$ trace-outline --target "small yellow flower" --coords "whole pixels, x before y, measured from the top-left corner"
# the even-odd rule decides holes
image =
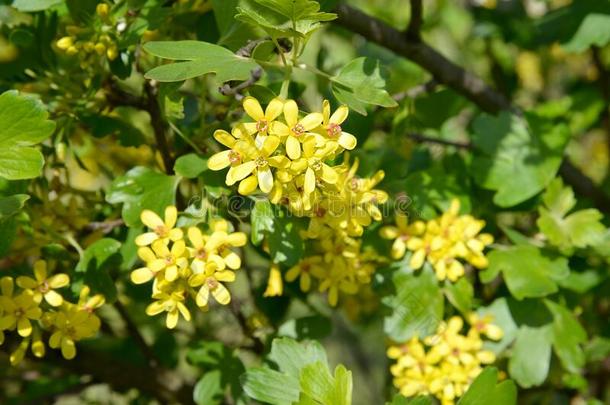
[[[43,315],[38,303],[34,299],[34,293],[28,290],[25,290],[12,298],[4,295],[0,296],[0,307],[2,307],[2,318],[0,318],[0,330],[13,330],[16,328],[19,335],[23,337],[27,337],[31,335],[32,331],[32,325],[31,320],[38,320]]]
[[[316,140],[312,135],[303,141],[303,152],[302,157],[292,162],[290,166],[291,171],[299,174],[304,172],[304,192],[308,194],[312,193],[315,189],[318,181],[323,181],[329,184],[335,184],[339,177],[336,171],[324,162],[328,155],[329,147],[321,148],[316,148]]]
[[[152,248],[144,247],[138,249],[138,254],[142,260],[146,263],[146,266],[135,270],[131,273],[131,278],[134,283],[139,284],[145,283],[158,276],[170,282],[177,279],[180,271],[188,267],[188,261],[185,255],[187,249],[183,239],[175,241],[170,250],[162,240],[158,240],[153,243]]]
[[[233,135],[224,130],[216,130],[213,135],[216,140],[223,145],[230,149],[212,155],[208,160],[207,164],[209,169],[214,171],[218,171],[230,166],[236,166],[242,163],[244,158],[239,151],[237,151],[234,147],[237,141],[237,135],[241,136],[242,132],[236,128]]]
[[[349,111],[348,107],[344,105],[340,106],[331,116],[330,111],[330,104],[327,99],[323,101],[323,113],[322,111],[323,118],[320,133],[333,144],[332,150],[336,149],[336,145],[338,145],[342,148],[348,150],[354,149],[357,143],[356,137],[342,130],[341,124],[347,119]]]
[[[503,336],[503,332],[501,328],[496,325],[492,324],[493,320],[493,315],[489,314],[481,317],[477,314],[473,312],[468,317],[468,321],[472,326],[471,330],[482,335],[484,335],[493,340],[500,340]]]
[[[190,321],[191,319],[191,315],[188,309],[185,305],[185,291],[183,287],[176,287],[171,284],[165,282],[161,282],[152,296],[156,300],[146,308],[147,315],[154,316],[167,311],[166,320],[166,327],[169,329],[174,329],[178,322],[180,314],[185,320]]]
[[[262,295],[266,297],[281,296],[283,293],[283,285],[281,273],[279,265],[275,264],[271,265],[266,289]]]
[[[322,257],[318,256],[311,256],[303,259],[296,265],[289,269],[285,276],[287,282],[291,282],[299,278],[299,284],[301,291],[306,292],[310,291],[312,280],[312,275],[320,275],[324,274],[324,270],[322,266]]]
[[[279,98],[272,99],[264,112],[258,100],[253,97],[249,96],[244,98],[242,105],[247,115],[251,117],[255,122],[243,123],[244,127],[250,135],[257,133],[260,135],[267,135],[276,122],[274,122],[281,114],[285,103]]]
[[[200,287],[196,296],[196,304],[200,307],[207,307],[210,293],[214,297],[217,302],[222,305],[226,305],[230,303],[231,297],[230,293],[226,287],[221,283],[224,282],[230,283],[235,281],[235,273],[230,270],[217,270],[213,264],[205,268],[204,272],[192,275],[187,283],[192,287]]]
[[[69,305],[64,308],[53,317],[52,327],[55,329],[49,339],[49,346],[56,349],[60,347],[63,358],[70,359],[75,358],[76,352],[76,347],[75,342],[95,335],[99,329],[101,323],[98,317],[73,305]]]
[[[311,131],[317,127],[322,123],[323,118],[322,114],[316,112],[307,114],[306,116],[299,120],[299,112],[297,104],[294,100],[287,100],[284,105],[284,116],[286,124],[276,121],[273,126],[272,133],[285,138],[286,151],[289,158],[295,160],[301,157],[301,144],[309,136],[316,136]]]
[[[21,276],[17,278],[16,282],[19,287],[32,290],[34,299],[39,304],[43,298],[51,305],[56,307],[61,305],[63,301],[63,297],[54,290],[65,287],[69,284],[69,277],[65,274],[61,273],[48,277],[47,272],[47,263],[42,260],[38,260],[34,265],[34,272],[35,278],[25,276]]]
[[[163,220],[154,212],[150,210],[145,210],[142,212],[140,217],[143,224],[147,226],[152,231],[139,235],[134,242],[139,246],[147,246],[158,240],[167,243],[170,241],[176,241],[183,238],[183,234],[182,230],[178,228],[174,228],[177,220],[177,210],[175,206],[168,206],[165,210],[165,219]]]
[[[394,240],[391,250],[391,257],[396,260],[401,259],[405,254],[407,247],[407,241],[412,237],[421,235],[425,229],[425,223],[421,221],[417,221],[411,224],[408,224],[408,216],[401,213],[395,216],[396,226],[386,226],[380,229],[380,234],[382,238],[387,239]]]
[[[56,43],[57,47],[62,50],[66,50],[73,46],[74,41],[73,37],[69,36],[67,36],[59,39]]]

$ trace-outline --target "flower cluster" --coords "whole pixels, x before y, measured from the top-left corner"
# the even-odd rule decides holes
[[[48,343],[51,348],[60,349],[64,358],[71,359],[76,355],[75,342],[94,336],[100,328],[100,320],[93,311],[104,304],[104,297],[100,295],[90,296],[90,290],[86,286],[81,289],[79,301],[75,304],[65,300],[57,290],[69,285],[70,281],[66,274],[60,273],[49,275],[47,262],[40,260],[34,264],[34,277],[20,276],[15,279],[7,276],[0,279],[0,346],[4,341],[6,332],[16,331],[22,340],[10,357],[11,365],[19,364],[30,347],[36,357],[44,357],[46,349],[42,334],[43,330],[51,334]]]
[[[420,340],[417,336],[402,344],[391,345],[386,352],[389,358],[396,361],[390,368],[394,383],[402,395],[409,397],[419,395],[432,395],[438,398],[443,405],[450,405],[467,390],[472,381],[480,374],[484,365],[493,363],[495,359],[494,353],[483,349],[483,336],[496,341],[503,337],[503,331],[497,326],[492,324],[490,316],[481,317],[473,313],[468,318],[470,325],[469,331],[462,335],[464,323],[461,317],[455,316],[439,325],[437,333]]]
[[[87,27],[83,27],[71,25],[66,28],[68,35],[61,38],[56,42],[56,46],[68,55],[78,55],[81,61],[81,68],[85,68],[93,63],[100,58],[106,57],[110,61],[115,60],[118,56],[117,37],[120,32],[125,30],[127,26],[124,21],[116,21],[110,13],[110,8],[108,4],[104,3],[99,3],[96,8],[97,18],[93,20],[93,24]]]
[[[259,190],[267,194],[270,202],[283,206],[294,216],[310,218],[308,228],[300,235],[310,242],[312,254],[304,258],[284,274],[285,279],[291,283],[298,278],[302,291],[309,291],[315,278],[320,292],[327,292],[329,303],[334,306],[338,303],[339,293],[356,294],[362,285],[370,283],[377,258],[373,252],[363,249],[360,238],[365,227],[382,218],[378,205],[387,202],[388,194],[374,188],[385,176],[381,170],[370,178],[357,177],[358,159],[351,165],[347,153],[341,164],[332,164],[343,151],[356,147],[356,138],[341,128],[348,115],[348,107],[342,106],[332,113],[328,101],[324,101],[322,111],[309,113],[301,117],[295,100],[273,99],[264,110],[254,97],[245,97],[243,106],[246,113],[253,121],[236,124],[231,133],[221,130],[215,131],[214,138],[230,149],[214,154],[207,162],[211,170],[229,169],[226,176],[227,185],[238,184],[239,193],[247,195]],[[271,267],[266,296],[281,295],[283,290],[281,270],[277,264]]]
[[[460,207],[459,200],[454,198],[448,211],[438,218],[425,222],[419,220],[409,225],[407,215],[396,215],[396,226],[387,226],[382,228],[380,233],[383,238],[394,240],[391,252],[392,259],[401,259],[407,250],[411,251],[410,267],[415,270],[421,268],[426,260],[432,265],[439,280],[449,279],[454,282],[464,275],[464,265],[459,259],[463,260],[480,269],[488,266],[488,261],[483,252],[484,248],[493,242],[493,236],[486,233],[480,233],[485,224],[484,220],[479,220],[470,215],[458,215]]]
[[[138,285],[153,280],[152,291],[153,302],[146,308],[146,313],[151,316],[166,312],[166,326],[171,329],[175,328],[181,314],[185,320],[190,321],[192,315],[187,307],[187,297],[191,297],[199,308],[207,310],[211,295],[220,305],[227,305],[231,299],[230,293],[223,283],[232,283],[235,279],[235,271],[241,267],[241,259],[233,248],[244,246],[248,240],[243,232],[231,232],[227,221],[220,219],[212,221],[209,231],[205,233],[196,226],[189,227],[185,232],[176,226],[178,213],[176,207],[170,205],[165,211],[164,220],[150,210],[144,210],[141,214],[141,220],[151,230],[138,236],[135,241],[139,247],[138,255],[145,265],[131,272],[131,280]]]

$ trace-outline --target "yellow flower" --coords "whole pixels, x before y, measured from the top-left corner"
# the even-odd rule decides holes
[[[182,315],[185,320],[190,321],[191,319],[191,314],[185,304],[184,288],[180,286],[177,287],[170,283],[162,281],[157,286],[152,296],[155,301],[148,305],[145,312],[150,316],[154,316],[167,311],[166,320],[166,327],[172,329],[176,327],[180,314]]]
[[[274,120],[283,112],[284,102],[279,98],[272,99],[264,112],[258,100],[250,96],[244,98],[242,105],[247,115],[251,117],[255,122],[244,123],[243,125],[249,134],[267,135],[270,131],[274,124]]]
[[[391,257],[396,260],[401,259],[405,254],[407,247],[406,242],[413,236],[419,236],[425,231],[425,223],[421,221],[417,221],[412,224],[408,224],[408,216],[401,213],[395,217],[396,226],[386,226],[380,229],[380,236],[385,239],[394,240],[391,250]]]
[[[100,321],[98,317],[73,305],[69,305],[64,308],[54,316],[52,326],[55,329],[49,339],[49,346],[56,349],[60,347],[63,358],[70,359],[75,358],[76,352],[75,342],[95,335],[99,329],[100,325]]]
[[[142,260],[146,263],[146,266],[135,270],[131,273],[131,279],[134,283],[139,284],[145,283],[158,276],[170,282],[177,279],[181,270],[185,269],[188,265],[188,261],[185,256],[186,250],[186,246],[184,240],[180,239],[173,243],[171,250],[168,247],[162,240],[158,240],[153,243],[152,248],[144,247],[138,249],[138,254]]]
[[[196,273],[202,272],[208,263],[215,265],[217,269],[225,269],[225,262],[222,257],[217,253],[217,248],[223,243],[218,235],[204,238],[204,236],[200,229],[196,227],[190,227],[187,232],[192,248],[189,248],[192,259],[191,266]]]
[[[235,281],[235,273],[230,270],[219,270],[212,264],[205,267],[204,272],[192,275],[187,283],[192,287],[200,287],[196,296],[196,304],[200,307],[206,307],[208,304],[210,292],[219,304],[224,305],[230,304],[231,296],[229,291],[221,282],[227,282],[229,283]]]
[[[343,149],[351,150],[354,149],[357,143],[356,137],[342,130],[341,125],[347,118],[349,111],[348,107],[344,105],[340,106],[331,116],[330,111],[330,104],[327,99],[323,101],[323,118],[320,132],[332,145],[332,149],[335,150],[338,144]]]
[[[281,273],[279,265],[272,263],[270,270],[266,289],[262,295],[266,297],[281,296],[283,293],[283,285]]]
[[[239,131],[237,128],[233,130],[235,136],[230,134],[224,130],[216,130],[213,135],[218,142],[231,149],[213,154],[208,160],[207,165],[210,170],[217,171],[224,169],[229,166],[235,166],[241,164],[243,157],[240,152],[233,148],[237,141],[237,137],[242,135],[242,131]]]
[[[310,291],[312,280],[312,274],[319,275],[325,274],[322,265],[322,257],[318,256],[311,256],[303,259],[296,265],[289,269],[285,276],[287,281],[291,282],[299,278],[299,284],[301,291],[306,292]]]
[[[491,323],[493,320],[493,315],[489,314],[481,317],[477,314],[473,312],[468,317],[468,321],[472,326],[471,330],[477,333],[484,335],[493,340],[499,340],[503,337],[503,333],[502,329],[495,325]]]
[[[290,170],[298,174],[305,172],[304,181],[304,192],[308,194],[312,193],[316,187],[317,182],[321,180],[329,184],[335,184],[338,179],[338,175],[335,170],[322,161],[328,156],[329,147],[321,148],[316,148],[316,139],[312,136],[308,136],[303,142],[303,152],[302,157],[292,162],[290,166]]]
[[[150,210],[144,210],[141,214],[141,221],[152,231],[139,235],[134,242],[139,246],[147,246],[158,240],[167,243],[170,241],[176,241],[183,238],[183,234],[182,230],[178,228],[174,228],[177,220],[177,210],[175,206],[168,206],[165,210],[165,219],[163,220],[155,213]]]
[[[299,120],[299,113],[297,103],[293,100],[287,100],[284,105],[284,116],[286,124],[276,121],[272,128],[272,133],[282,137],[286,137],[285,144],[288,157],[293,160],[300,158],[301,154],[301,144],[309,135],[316,136],[311,131],[317,127],[322,123],[323,117],[321,113],[314,112],[307,115]]]
[[[274,180],[271,168],[285,168],[289,163],[288,159],[282,155],[271,156],[276,150],[280,143],[280,139],[276,136],[271,135],[263,138],[260,148],[252,142],[244,140],[239,140],[234,146],[244,158],[244,163],[231,167],[227,173],[226,180],[226,184],[230,186],[239,181],[238,191],[244,195],[251,194],[258,186],[264,193],[268,193],[273,189]]]
[[[79,294],[79,300],[77,304],[77,308],[90,314],[96,309],[100,308],[105,303],[105,299],[103,295],[99,294],[94,295],[90,297],[90,288],[87,286],[83,286]]]
[[[0,320],[0,330],[13,330],[16,328],[19,335],[23,337],[28,337],[32,332],[32,327],[31,320],[38,320],[43,315],[38,303],[34,299],[34,293],[28,290],[25,290],[16,296],[12,297],[4,295],[0,296],[0,305],[3,314]]]
[[[16,281],[18,286],[24,289],[28,289],[32,290],[34,299],[37,303],[41,302],[43,298],[51,305],[56,307],[61,305],[63,301],[63,297],[53,289],[63,288],[69,284],[69,277],[65,274],[61,273],[48,277],[47,272],[47,263],[42,260],[37,260],[34,265],[34,272],[35,278],[24,276],[18,277]]]

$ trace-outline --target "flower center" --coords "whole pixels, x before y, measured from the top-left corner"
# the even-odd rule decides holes
[[[202,260],[206,260],[208,255],[204,248],[197,250],[196,255],[197,258]]]
[[[338,137],[341,133],[342,129],[340,125],[334,123],[330,123],[327,127],[327,133],[329,137],[334,138]]]
[[[256,124],[256,128],[258,132],[266,133],[268,129],[268,122],[265,120],[258,120]]]
[[[15,318],[21,318],[25,313],[25,311],[21,308],[17,308],[14,313]]]
[[[47,280],[45,280],[40,284],[39,289],[39,291],[44,294],[48,292],[50,289],[50,288],[49,284]]]
[[[323,217],[326,213],[326,209],[322,207],[319,207],[316,211],[315,213],[317,217]]]
[[[312,163],[311,164],[312,169],[316,170],[316,171],[321,169],[322,167],[322,162],[318,159],[313,159]]]
[[[353,191],[357,191],[359,189],[360,183],[358,179],[356,178],[352,178],[350,182],[350,187]]]
[[[300,124],[296,124],[292,129],[292,133],[293,132],[295,136],[299,137],[303,135],[305,133],[305,129],[303,125],[299,123]]]
[[[156,227],[154,232],[160,237],[163,238],[168,236],[168,229],[163,225],[161,225]]]
[[[257,167],[264,167],[268,165],[268,163],[266,159],[264,157],[260,156],[255,159],[255,164],[256,162]]]
[[[167,265],[169,265],[173,264],[174,260],[174,257],[171,255],[169,255],[165,257],[165,261]]]
[[[241,156],[238,152],[232,151],[230,151],[228,157],[231,164],[236,164],[241,162]]]
[[[217,288],[219,283],[218,282],[215,278],[211,277],[207,279],[206,282],[209,289],[213,289]]]

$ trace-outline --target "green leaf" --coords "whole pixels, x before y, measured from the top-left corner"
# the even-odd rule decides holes
[[[278,328],[278,335],[288,337],[299,340],[308,339],[320,339],[329,335],[332,330],[332,325],[329,318],[319,315],[314,315],[305,317],[289,319]]]
[[[31,12],[42,11],[47,9],[55,5],[59,4],[63,2],[63,0],[15,0],[11,6],[22,12]]]
[[[607,228],[601,222],[603,215],[596,209],[585,209],[568,214],[576,204],[572,187],[564,187],[561,179],[557,178],[551,183],[543,196],[544,206],[539,208],[540,216],[537,221],[538,228],[548,237],[550,243],[567,252],[572,248],[582,248],[600,243]]]
[[[396,394],[393,399],[391,403],[386,403],[386,405],[433,405],[433,402],[430,396],[420,396],[408,398],[400,394]]]
[[[145,167],[135,167],[127,172],[126,174],[115,179],[111,185],[106,196],[106,201],[111,204],[123,203],[122,216],[126,224],[131,227],[141,225],[140,214],[144,209],[149,209],[162,216],[167,206],[175,204],[175,192],[179,181],[179,177],[166,175]]]
[[[480,273],[482,282],[490,282],[501,272],[512,295],[519,300],[528,297],[543,297],[558,291],[557,281],[569,276],[568,260],[562,257],[556,258],[545,257],[540,250],[533,246],[519,245],[510,247],[504,250],[494,250],[488,255],[489,263],[489,268]]]
[[[290,218],[283,216],[276,216],[274,219],[273,230],[266,233],[271,259],[274,263],[278,263],[288,267],[294,266],[304,256],[304,242],[299,232],[301,228],[299,219],[294,217]]]
[[[194,388],[193,397],[194,402],[198,405],[213,405],[220,404],[223,400],[223,388],[221,384],[221,372],[217,370],[206,372],[203,376],[197,383]]]
[[[493,403],[495,405],[515,405],[517,402],[517,389],[513,381],[509,380],[498,382],[498,373],[496,368],[492,367],[487,367],[476,378],[466,392],[458,402],[458,405],[485,405]]]
[[[144,135],[139,129],[127,122],[117,117],[97,114],[90,115],[84,115],[80,117],[83,123],[91,130],[91,134],[96,137],[102,137],[115,134],[117,135],[121,145],[126,146],[138,146],[144,143],[146,139]]]
[[[603,281],[603,276],[598,271],[590,269],[580,272],[571,271],[567,277],[558,281],[558,285],[565,289],[571,290],[581,294],[583,294],[598,285]]]
[[[471,283],[465,278],[462,278],[454,283],[446,281],[443,290],[443,291],[449,301],[454,307],[464,314],[470,313],[473,303],[474,290]]]
[[[40,176],[44,161],[42,154],[32,146],[49,137],[55,129],[55,123],[47,119],[48,114],[41,102],[31,97],[19,95],[17,91],[7,91],[0,95],[0,176],[10,180],[27,179]]]
[[[316,403],[322,404],[345,405],[351,405],[352,385],[352,379],[351,372],[341,365],[336,367],[334,376],[331,375],[326,364],[322,362],[315,362],[304,367],[301,373],[300,380],[301,392]]]
[[[394,273],[393,279],[396,295],[384,298],[383,302],[392,309],[392,313],[384,318],[384,332],[393,340],[399,342],[406,341],[416,334],[423,338],[435,332],[439,323],[442,319],[444,302],[442,293],[435,274],[427,263],[423,269],[414,273],[408,269],[402,268]]]
[[[21,210],[30,196],[25,194],[17,194],[6,197],[0,197],[0,220],[4,219],[15,214]]]
[[[281,371],[290,375],[298,379],[301,369],[307,365],[318,361],[325,364],[327,361],[326,354],[322,346],[317,342],[313,341],[309,341],[301,343],[289,338],[278,338],[273,340],[271,351],[268,357],[278,365]]]
[[[468,101],[463,97],[451,89],[445,89],[424,95],[415,99],[414,106],[415,120],[425,128],[440,128],[445,121],[459,113],[462,109],[468,105]],[[439,109],[440,104],[443,108]]]
[[[299,396],[300,388],[298,379],[293,376],[270,369],[266,368],[249,368],[242,378],[242,383],[244,391],[252,399],[273,405],[284,405],[291,404],[299,400]]]
[[[187,61],[158,66],[147,72],[145,77],[163,82],[181,81],[210,73],[216,73],[216,78],[220,83],[232,80],[245,80],[249,78],[252,71],[259,66],[251,59],[236,55],[226,48],[206,42],[186,40],[184,41],[165,41],[149,42],[144,45],[144,49],[151,54],[166,59]]]
[[[585,363],[585,356],[581,344],[587,341],[587,336],[585,331],[575,317],[573,313],[563,306],[549,300],[545,300],[546,305],[553,315],[553,322],[552,326],[553,336],[553,348],[565,369],[570,372],[574,373],[578,373]]]
[[[251,240],[254,245],[258,245],[262,242],[265,235],[266,234],[273,232],[274,226],[274,212],[271,203],[267,200],[257,200],[255,203],[250,215],[251,225]]]
[[[529,114],[527,120],[505,111],[496,116],[485,114],[479,116],[474,120],[472,139],[475,149],[471,172],[475,180],[481,187],[496,191],[493,200],[495,204],[501,207],[508,207],[516,205],[534,196],[546,186],[554,178],[563,157],[563,151],[570,135],[567,127],[562,124],[558,125]]]
[[[553,338],[553,334],[550,325],[546,325],[541,327],[535,327],[523,326],[519,329],[509,362],[509,371],[510,375],[523,389],[542,384],[546,378],[548,374],[551,355],[551,346]]]
[[[90,245],[84,252],[75,269],[76,273],[84,273],[84,283],[90,287],[93,293],[99,293],[105,296],[107,302],[112,302],[116,299],[117,291],[115,284],[109,272],[119,267],[122,257],[119,252],[122,243],[110,238],[103,238]]]
[[[603,47],[610,42],[610,15],[593,13],[588,15],[587,15],[570,41],[563,45],[564,49],[569,52],[579,53],[588,49],[593,46]]]
[[[199,155],[193,153],[181,156],[175,161],[174,170],[177,174],[182,176],[186,178],[196,178],[202,173],[207,170],[207,159],[199,156]]]
[[[368,104],[386,107],[393,107],[398,106],[396,102],[388,93],[385,89],[386,82],[382,76],[380,64],[378,60],[366,57],[362,57],[353,60],[343,67],[337,75],[331,78],[333,92],[338,100],[361,114],[367,115],[365,107]]]

